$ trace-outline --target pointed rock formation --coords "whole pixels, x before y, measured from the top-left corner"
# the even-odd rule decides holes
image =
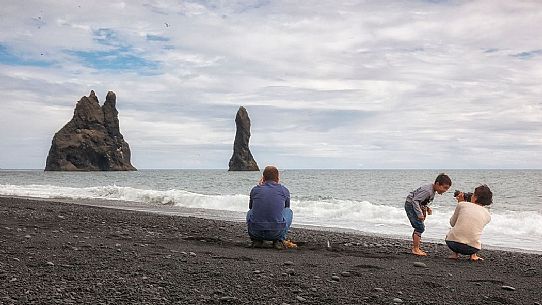
[[[236,134],[234,143],[233,154],[229,162],[229,171],[259,171],[258,166],[249,149],[250,127],[251,126],[248,114],[245,108],[241,106],[238,111],[235,119],[236,125]]]
[[[45,171],[133,171],[137,169],[131,165],[130,158],[131,152],[128,144],[124,140],[119,128],[118,112],[116,108],[116,96],[113,91],[108,92],[104,105],[100,107],[99,102],[93,89],[88,97],[84,96],[77,102],[72,119],[54,135],[52,143],[46,162]]]

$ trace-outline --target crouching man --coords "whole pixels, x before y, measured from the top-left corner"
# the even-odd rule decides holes
[[[264,241],[272,241],[274,248],[278,249],[298,247],[290,241],[286,240],[286,236],[293,219],[293,213],[290,207],[290,195],[289,191],[286,187],[279,183],[279,173],[277,168],[273,166],[268,166],[263,170],[263,175],[258,185],[252,188],[250,193],[249,208],[246,219],[247,221],[248,233],[252,241],[252,247],[262,247]]]

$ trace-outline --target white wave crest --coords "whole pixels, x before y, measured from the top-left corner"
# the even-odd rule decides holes
[[[246,213],[248,206],[249,196],[244,194],[224,195],[210,195],[175,189],[167,190],[159,190],[139,189],[131,187],[121,187],[115,185],[79,188],[48,185],[0,185],[0,195],[47,198],[119,200],[143,203],[153,205],[171,205],[189,208],[221,210]],[[351,229],[380,234],[388,234],[409,237],[412,229],[402,205],[393,206],[374,204],[367,201],[343,200],[331,198],[309,198],[297,199],[293,197],[291,203],[291,207],[294,212],[294,223],[300,224]],[[515,212],[491,209],[492,222],[486,227],[481,242],[498,246],[522,248],[527,249],[542,250],[539,242],[542,238],[542,213],[535,211]],[[425,236],[439,240],[443,240],[450,227],[449,220],[453,212],[453,206],[435,206],[433,214],[427,218]]]
[[[44,198],[91,199],[118,200],[153,204],[176,205],[189,208],[195,208],[212,209],[232,211],[246,211],[248,206],[248,195],[208,195],[173,189],[164,191],[140,189],[129,187],[122,187],[114,185],[110,186],[90,187],[83,188],[63,187],[48,185],[0,185],[0,195]]]

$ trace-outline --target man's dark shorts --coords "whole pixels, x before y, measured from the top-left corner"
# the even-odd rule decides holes
[[[425,226],[423,222],[424,221],[419,220],[417,215],[411,203],[405,202],[405,210],[409,220],[411,224],[414,229],[414,233],[421,236],[422,234],[425,230]]]
[[[480,249],[475,248],[466,244],[447,240],[445,241],[448,246],[453,252],[465,255],[471,255],[477,253]]]

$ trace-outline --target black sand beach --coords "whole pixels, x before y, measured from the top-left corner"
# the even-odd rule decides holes
[[[409,253],[409,244],[404,241],[368,236],[293,228],[289,237],[300,245],[297,250],[251,249],[244,224],[240,223],[103,208],[73,204],[12,198],[0,198],[0,304],[395,304],[542,304],[542,255],[500,251],[481,250],[485,262],[470,262],[465,257],[459,261],[447,260],[449,252],[444,245],[424,243],[430,257],[415,257]]]

